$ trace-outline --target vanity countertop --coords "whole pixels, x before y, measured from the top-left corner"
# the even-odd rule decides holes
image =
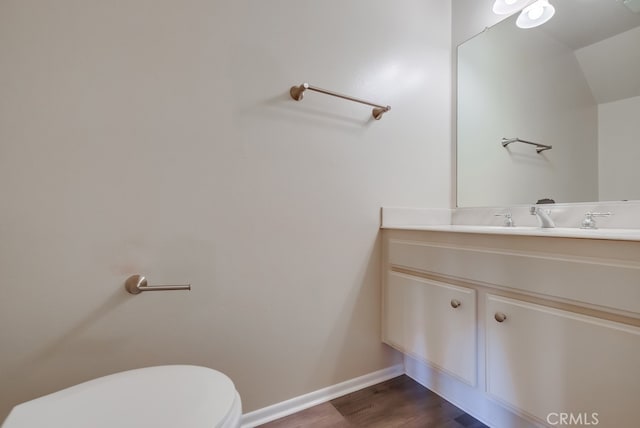
[[[483,234],[508,235],[533,236],[590,239],[619,240],[640,241],[640,230],[636,229],[599,229],[591,230],[575,228],[566,228],[562,227],[554,228],[526,227],[479,226],[475,225],[412,225],[403,224],[399,225],[387,224],[383,224],[382,229],[426,231]]]

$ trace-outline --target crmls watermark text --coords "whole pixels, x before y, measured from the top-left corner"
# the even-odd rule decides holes
[[[546,420],[547,423],[553,426],[594,426],[599,424],[598,413],[576,413],[556,412],[552,412],[547,415]]]

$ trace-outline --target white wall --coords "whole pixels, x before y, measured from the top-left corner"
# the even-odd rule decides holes
[[[597,111],[595,102],[572,50],[540,31],[518,29],[511,18],[458,47],[457,160],[457,206],[495,206],[534,203],[540,198],[552,198],[559,202],[571,202],[597,200]],[[503,148],[500,143],[503,137],[522,139],[553,146],[552,150],[537,154],[533,146],[516,144]],[[454,23],[459,18],[454,14]]]
[[[450,4],[439,0],[408,0],[399,5],[379,0],[171,1],[132,0],[127,2],[18,0],[0,2],[0,196],[0,347],[0,421],[13,404],[98,376],[147,365],[183,363],[211,366],[227,373],[237,383],[246,412],[389,366],[400,358],[380,343],[380,281],[379,206],[449,207],[450,193]],[[393,106],[380,122],[371,120],[369,107],[310,92],[299,104],[288,97],[289,87],[302,81]],[[122,291],[123,280],[135,272],[147,275],[151,284],[192,283],[192,292],[160,292],[131,296]]]
[[[640,50],[636,49],[640,42],[640,26],[578,50],[575,54],[583,70],[593,94],[598,102],[599,199],[605,201],[640,199],[640,190],[637,185],[640,180],[638,165],[640,158],[640,148],[637,143],[640,132],[638,117],[640,110]]]
[[[493,13],[492,7],[496,0],[452,0],[452,42],[454,48],[474,37],[485,29],[492,26],[506,18],[504,15],[497,15]]]
[[[451,131],[452,138],[451,151],[452,157],[451,174],[451,178],[453,185],[451,191],[451,206],[456,208],[457,204],[457,127],[457,50],[459,45],[475,36],[486,28],[504,19],[504,16],[495,15],[492,11],[492,6],[495,0],[452,0],[451,4],[452,10],[452,113]]]
[[[640,50],[638,46],[640,42],[640,26],[577,50],[575,54],[597,102],[601,104],[636,96],[640,96]]]
[[[607,201],[640,199],[640,189],[638,185],[640,181],[640,170],[638,166],[640,159],[640,146],[637,139],[640,134],[640,123],[637,118],[640,111],[640,96],[638,96],[613,102],[598,105],[599,156],[599,187],[600,199]]]

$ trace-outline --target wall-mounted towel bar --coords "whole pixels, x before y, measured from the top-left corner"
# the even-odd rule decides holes
[[[378,121],[384,113],[388,112],[391,108],[390,106],[384,106],[349,96],[337,93],[313,86],[307,83],[304,83],[299,86],[293,86],[290,90],[290,95],[294,100],[299,101],[303,99],[305,90],[309,90],[344,99],[368,105],[373,107],[372,116]]]
[[[541,153],[543,151],[552,149],[552,146],[548,145],[545,145],[520,139],[516,137],[517,138],[503,138],[502,141],[502,146],[505,147],[510,144],[516,142],[532,145],[536,146],[536,151],[537,153]]]
[[[191,290],[191,284],[179,285],[171,285],[149,286],[147,280],[144,276],[138,275],[132,275],[126,280],[125,285],[125,289],[131,294],[138,294],[144,291],[154,291],[177,290]]]

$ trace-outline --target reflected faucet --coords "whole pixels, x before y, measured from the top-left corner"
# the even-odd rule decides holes
[[[536,215],[538,219],[539,225],[542,228],[553,228],[556,226],[550,216],[551,210],[543,209],[535,205],[530,207],[530,215]]]
[[[514,227],[514,224],[511,211],[509,209],[506,213],[496,214],[493,215],[496,216],[500,216],[504,217],[503,226],[506,227]]]

